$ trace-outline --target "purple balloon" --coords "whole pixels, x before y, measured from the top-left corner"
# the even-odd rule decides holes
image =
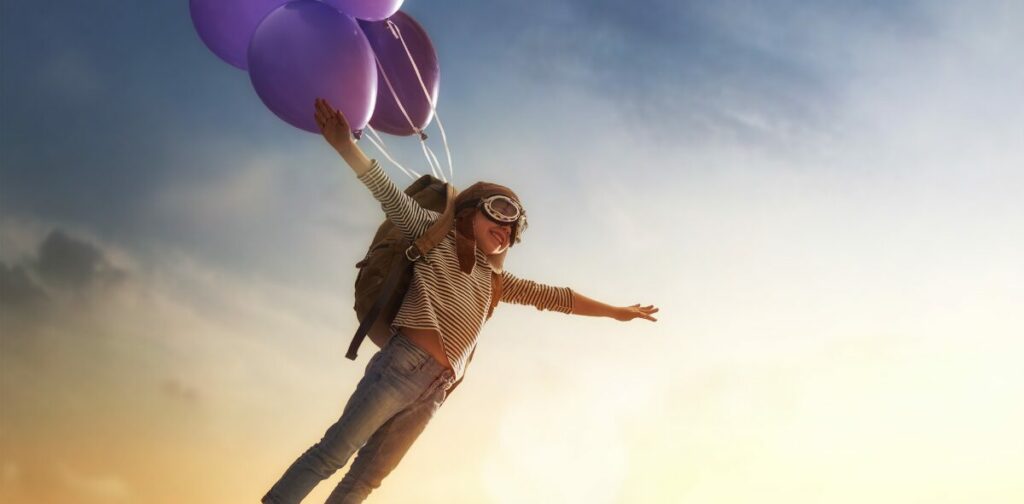
[[[340,11],[361,20],[376,21],[384,20],[398,11],[404,0],[324,0],[324,2],[335,7]]]
[[[388,26],[388,21],[371,22],[359,21],[361,26],[380,63],[377,85],[377,102],[370,123],[373,128],[391,134],[404,136],[414,134],[417,128],[424,129],[433,118],[433,110],[400,39],[395,37]],[[428,36],[420,24],[404,12],[397,12],[390,19],[397,27],[409,50],[433,103],[437,101],[440,73],[436,52]],[[397,95],[410,119],[403,114],[393,95]],[[394,94],[388,86],[389,80]]]
[[[247,69],[247,52],[251,37],[262,19],[272,11],[290,0],[190,0],[190,14],[195,28],[201,40],[213,53],[226,62],[243,70]]]
[[[297,0],[280,7],[267,16],[254,33],[248,53],[249,73],[254,89],[267,107],[283,120],[296,127],[315,133],[320,132],[315,120],[315,99],[320,96],[343,113],[355,132],[365,127],[374,107],[377,79],[372,51],[365,37],[354,19],[321,2],[313,0]]]

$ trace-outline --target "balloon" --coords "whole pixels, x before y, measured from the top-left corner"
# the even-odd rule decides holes
[[[376,21],[383,20],[397,12],[404,0],[323,0],[328,4],[333,6],[342,12],[361,20]]]
[[[363,129],[370,118],[375,102],[377,79],[372,51],[365,37],[354,19],[321,2],[313,0],[297,0],[280,7],[269,14],[257,28],[250,43],[248,58],[250,79],[256,92],[265,105],[280,118],[293,126],[315,133],[320,133],[315,118],[315,98],[322,97],[343,113],[354,131]]]
[[[388,80],[416,128],[424,129],[433,118],[433,111],[402,43],[389,29],[386,21],[372,22],[360,21],[360,25],[379,60],[384,73],[378,74],[376,106],[369,124],[377,130],[396,135],[410,135],[416,132],[400,109],[388,85]],[[432,101],[436,104],[439,84],[439,67],[435,50],[424,29],[414,19],[404,12],[397,12],[390,19],[398,28],[414,60]]]
[[[243,70],[247,70],[247,51],[251,37],[262,19],[269,13],[290,0],[190,0],[189,6],[192,21],[201,40],[213,53],[226,62]]]

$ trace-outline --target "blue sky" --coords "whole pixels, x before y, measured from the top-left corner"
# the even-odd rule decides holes
[[[722,113],[726,106],[744,106],[767,118],[809,131],[827,128],[841,83],[833,81],[834,60],[850,51],[848,34],[866,30],[926,37],[929,29],[928,15],[909,6],[823,4],[811,7],[785,2],[770,5],[736,2],[710,7],[698,2],[654,2],[630,9],[613,2],[569,2],[543,8],[515,2],[462,5],[444,2],[428,5],[409,4],[406,9],[429,27],[442,62],[442,117],[449,115],[455,149],[478,142],[470,132],[501,128],[515,135],[548,122],[547,116],[502,121],[504,99],[530,102],[535,97],[511,94],[522,83],[538,89],[550,86],[595,97],[613,106],[616,120],[609,128],[639,130],[667,141],[693,141],[724,129],[751,142],[773,142],[772,132],[756,132]],[[230,170],[231,158],[221,159],[211,152],[230,142],[244,152],[252,145],[274,145],[276,152],[310,151],[314,137],[282,129],[258,102],[243,71],[230,72],[201,45],[188,19],[186,2],[166,2],[145,6],[124,2],[109,2],[103,7],[58,1],[41,6],[10,2],[5,5],[4,154],[4,209],[88,223],[98,232],[135,245],[155,239],[184,240],[189,232],[146,221],[147,204],[168,179],[207,177]],[[822,41],[814,30],[798,31],[788,24],[803,17],[842,23]],[[784,23],[776,27],[762,21],[749,31],[745,25],[760,20]],[[586,109],[561,113],[586,117]],[[211,246],[199,240],[190,246]],[[740,27],[725,24],[739,19]]]
[[[926,40],[937,35],[934,5],[873,3],[725,2],[710,6],[700,2],[653,2],[627,7],[615,2],[563,2],[553,6],[528,6],[520,2],[489,2],[484,5],[437,2],[427,5],[412,3],[404,8],[427,26],[440,54],[442,69],[442,117],[448,116],[456,156],[483,142],[474,132],[502,131],[511,136],[527,135],[556,121],[588,121],[590,110],[553,110],[536,117],[517,117],[506,102],[543,102],[545,91],[588,96],[610,109],[609,130],[628,130],[662,142],[689,144],[728,134],[750,145],[784,143],[778,130],[753,128],[732,114],[737,108],[802,135],[827,134],[836,127],[836,112],[848,76],[856,72],[858,44],[863,38]],[[255,146],[272,146],[273,153],[317,153],[314,136],[281,128],[258,101],[243,71],[230,72],[198,41],[187,15],[187,2],[163,2],[153,6],[109,1],[104,7],[57,1],[40,6],[10,2],[5,4],[4,153],[4,211],[73,220],[134,248],[167,240],[203,254],[237,256],[242,251],[225,244],[217,244],[150,213],[154,193],[174,179],[202,180],[231,172],[231,150],[254,155]],[[284,210],[253,224],[261,235],[286,231],[295,216]],[[290,191],[297,195],[320,183],[311,172],[328,168],[313,166],[295,171]],[[478,159],[463,155],[468,177]],[[249,267],[270,269],[267,264],[252,263]]]
[[[504,306],[488,324],[467,379],[379,497],[387,503],[414,488],[425,502],[451,502],[450,487],[465,488],[461,502],[534,502],[555,495],[560,502],[754,502],[769,494],[784,502],[907,502],[1020,501],[1024,411],[1020,405],[1024,242],[1024,64],[1024,6],[1014,1],[858,2],[407,1],[403,8],[424,26],[437,48],[441,69],[439,109],[452,148],[457,186],[488,179],[514,187],[530,209],[531,228],[506,265],[519,276],[574,289],[612,304],[653,303],[661,307],[660,322],[627,324]],[[194,34],[186,1],[2,2],[0,124],[1,393],[0,498],[12,502],[223,502],[257,498],[280,469],[328,425],[362,368],[341,358],[355,317],[350,309],[354,268],[383,213],[323,139],[284,124],[260,103],[245,73],[217,59]],[[431,470],[454,439],[466,439],[464,456],[442,476]],[[424,166],[415,140],[388,138],[406,166]],[[246,469],[228,463],[239,456],[251,462]]]

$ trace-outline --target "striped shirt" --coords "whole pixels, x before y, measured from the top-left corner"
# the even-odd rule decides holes
[[[475,347],[479,331],[486,320],[491,297],[491,282],[492,268],[485,255],[479,249],[475,249],[476,263],[470,275],[460,270],[456,250],[454,226],[447,236],[424,256],[414,263],[414,271],[409,288],[391,327],[396,329],[400,327],[434,330],[440,334],[442,347],[458,379],[462,379],[470,355]],[[375,159],[369,170],[358,178],[381,204],[386,215],[408,240],[417,239],[439,217],[439,213],[425,209],[397,187]],[[568,287],[554,287],[518,278],[503,270],[501,301],[534,306],[538,309],[572,313],[574,295]]]

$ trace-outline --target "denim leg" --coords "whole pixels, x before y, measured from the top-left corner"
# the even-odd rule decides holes
[[[295,504],[301,502],[320,481],[329,477],[346,464],[351,455],[365,443],[378,428],[416,399],[409,387],[390,378],[387,369],[394,357],[395,349],[391,348],[377,353],[366,368],[366,372],[347,403],[341,416],[326,432],[321,441],[311,447],[294,462],[263,498],[262,502],[269,504]]]
[[[442,384],[433,388],[425,396],[393,417],[377,430],[364,447],[360,449],[357,456],[350,469],[328,498],[324,504],[355,504],[363,502],[371,491],[379,487],[382,481],[398,464],[433,416],[444,400],[445,388]]]

